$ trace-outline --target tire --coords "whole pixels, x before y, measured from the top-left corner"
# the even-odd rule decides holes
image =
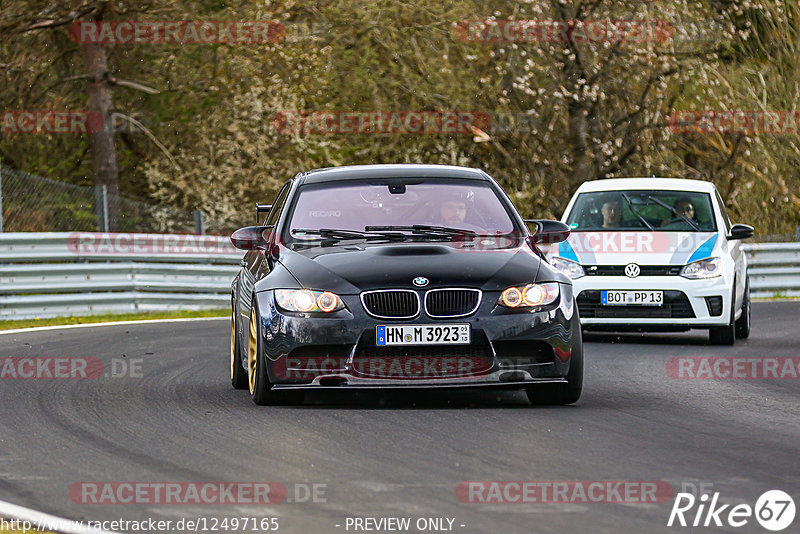
[[[742,307],[742,313],[740,319],[736,321],[735,328],[736,339],[746,339],[749,337],[751,328],[751,322],[750,318],[751,312],[749,276],[746,281]]]
[[[582,394],[584,361],[581,328],[579,324],[573,331],[573,335],[577,337],[573,344],[569,370],[566,379],[566,383],[545,384],[528,386],[525,388],[528,398],[532,405],[564,405],[576,403]]]
[[[724,326],[717,326],[709,328],[709,340],[711,345],[733,345],[736,337],[736,327],[734,319],[735,315],[735,281],[734,283],[734,288],[731,294],[732,302],[729,323]]]
[[[242,366],[242,361],[241,350],[239,347],[239,336],[236,335],[236,307],[231,301],[231,386],[235,389],[247,389],[247,374]]]
[[[259,405],[301,404],[304,399],[304,391],[274,391],[270,382],[266,366],[266,360],[262,344],[262,336],[260,330],[259,312],[257,306],[257,301],[254,294],[248,330],[248,359],[247,382],[252,402]]]

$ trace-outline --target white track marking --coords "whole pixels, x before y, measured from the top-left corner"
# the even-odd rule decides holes
[[[31,522],[34,527],[46,528],[55,532],[66,534],[117,534],[117,533],[88,527],[85,525],[80,525],[78,521],[71,520],[48,514],[3,501],[0,501],[0,516],[9,519],[17,519]]]
[[[14,329],[4,330],[0,330],[0,335],[8,334],[55,330],[60,329],[67,329],[108,326],[131,325],[153,323],[186,322],[208,320],[230,320],[229,316],[222,316],[218,317],[203,317],[191,318],[159,319],[137,320],[107,322],[89,323],[66,325],[60,325]]]

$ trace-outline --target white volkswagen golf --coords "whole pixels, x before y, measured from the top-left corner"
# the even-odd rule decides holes
[[[569,203],[562,219],[572,230],[569,240],[550,247],[548,254],[551,263],[573,279],[583,328],[616,331],[684,331],[694,328],[709,330],[711,344],[732,345],[735,339],[748,337],[750,329],[750,306],[747,262],[740,240],[753,236],[753,227],[742,224],[731,224],[721,197],[712,183],[696,180],[661,178],[624,178],[592,181],[581,185]]]

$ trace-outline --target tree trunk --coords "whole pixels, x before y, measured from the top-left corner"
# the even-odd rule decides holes
[[[91,151],[96,185],[107,186],[108,200],[108,231],[116,231],[118,227],[119,211],[119,191],[118,168],[111,111],[112,107],[112,92],[110,82],[105,49],[103,45],[92,43],[81,43],[79,46],[86,73],[90,77],[87,87],[89,112],[97,113],[102,119],[102,128],[91,134]]]
[[[572,101],[568,103],[568,110],[569,140],[571,147],[571,153],[574,166],[571,186],[574,187],[586,181],[594,178],[596,173],[594,168],[592,152],[589,147],[589,123],[586,111],[586,106],[581,102]]]

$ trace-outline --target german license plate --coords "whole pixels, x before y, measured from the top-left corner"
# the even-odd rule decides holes
[[[430,345],[453,344],[469,344],[471,340],[471,329],[469,324],[448,324],[444,325],[380,325],[376,327],[376,341],[378,346],[407,345]]]
[[[601,293],[601,304],[610,306],[619,305],[663,306],[663,291],[645,291],[623,290],[603,290]]]

